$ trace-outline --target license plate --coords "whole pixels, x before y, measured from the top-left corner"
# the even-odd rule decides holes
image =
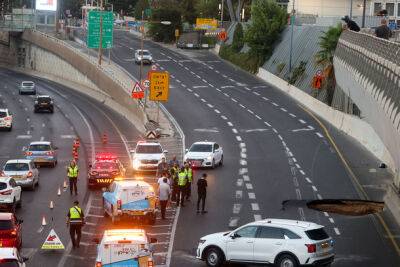
[[[16,179],[20,179],[24,176],[20,175],[14,175],[16,176],[12,176],[12,178]]]
[[[106,173],[103,174],[99,174],[100,177],[108,177],[110,175]]]
[[[40,104],[41,106],[45,106],[49,105],[45,103],[44,104]]]
[[[327,243],[322,243],[321,245],[321,249],[322,248],[324,249],[329,248],[329,244]]]
[[[197,166],[201,166],[201,161],[194,161],[193,160],[192,165]]]
[[[42,162],[47,161],[43,158],[35,158],[34,161],[38,162]]]

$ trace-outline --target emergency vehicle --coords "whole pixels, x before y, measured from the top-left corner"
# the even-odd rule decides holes
[[[97,255],[95,267],[115,267],[120,266],[143,267],[154,267],[153,256],[153,246],[152,244],[157,242],[157,239],[153,238],[149,238],[145,231],[141,229],[118,229],[116,230],[106,230],[101,241],[97,239],[93,240],[97,243]]]
[[[102,187],[107,186],[113,182],[116,177],[120,178],[125,176],[126,170],[116,156],[104,153],[96,154],[95,160],[93,164],[89,165],[88,180],[87,184],[89,188],[93,188],[96,186]]]
[[[109,187],[107,191],[103,193],[103,204],[104,214],[106,217],[110,217],[113,223],[122,219],[126,218],[140,220],[145,220],[146,223],[150,224],[154,224],[156,219],[156,200],[157,200],[154,189],[150,184],[138,179],[115,179],[113,183]]]

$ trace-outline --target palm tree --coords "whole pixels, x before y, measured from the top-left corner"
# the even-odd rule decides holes
[[[328,105],[331,105],[335,88],[336,82],[334,70],[333,61],[334,53],[336,49],[338,41],[342,32],[342,26],[343,25],[339,24],[334,27],[330,27],[325,33],[322,37],[321,35],[319,44],[321,49],[317,53],[315,56],[315,61],[316,65],[321,66],[323,70],[325,81],[323,84],[323,89],[326,89],[328,94],[328,100],[327,98]]]

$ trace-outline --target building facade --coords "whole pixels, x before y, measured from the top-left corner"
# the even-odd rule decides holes
[[[292,12],[294,1],[294,8],[297,14],[302,15],[309,15],[321,17],[342,17],[346,15],[358,16],[362,16],[363,8],[363,0],[290,0],[288,6],[288,13]],[[367,6],[366,15],[372,15],[370,11],[371,3],[374,1],[367,0]]]
[[[373,0],[371,4],[371,15],[375,15],[379,13],[380,11],[385,10],[386,10],[389,22],[395,22],[400,28],[400,0]]]

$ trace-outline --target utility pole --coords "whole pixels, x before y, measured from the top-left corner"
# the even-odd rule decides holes
[[[141,36],[141,50],[139,54],[140,56],[141,54],[141,59],[139,79],[140,86],[142,86],[142,82],[143,68],[143,58],[144,40],[144,10],[142,10],[141,26],[140,28],[142,33]],[[147,90],[145,90],[144,103],[144,108],[145,110],[147,99]]]
[[[99,43],[98,60],[98,64],[101,65],[102,59],[102,41],[103,33],[102,35],[103,27],[103,18],[102,13],[101,13],[100,18],[100,34]],[[100,5],[100,13],[103,9],[103,0],[101,0]]]
[[[365,28],[366,11],[366,0],[364,0],[363,3],[363,11],[362,24],[362,28]]]
[[[293,43],[293,34],[294,30],[295,12],[295,0],[293,0],[292,15],[290,18],[291,20],[291,32],[290,45],[290,49],[289,66],[289,72],[293,71],[292,70],[292,61]]]
[[[222,0],[221,3],[221,28],[223,28],[223,22],[224,8],[224,1],[226,0]]]
[[[350,10],[349,15],[350,19],[352,19],[353,7],[353,0],[350,0]]]

